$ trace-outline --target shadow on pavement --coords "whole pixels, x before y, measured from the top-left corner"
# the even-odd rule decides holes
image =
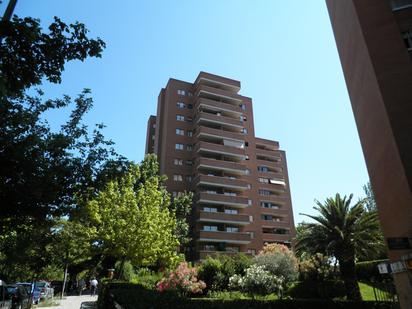
[[[85,302],[82,302],[81,305],[80,309],[95,309],[96,307],[96,302],[94,301],[89,301]]]

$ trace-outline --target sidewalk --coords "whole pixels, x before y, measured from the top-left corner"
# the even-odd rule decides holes
[[[80,296],[68,296],[61,300],[59,299],[55,299],[59,301],[59,306],[46,307],[49,309],[94,309],[96,308],[95,304],[97,300],[97,296],[91,297],[93,296],[87,295],[84,295]]]

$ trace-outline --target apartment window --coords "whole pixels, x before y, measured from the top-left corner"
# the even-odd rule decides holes
[[[225,208],[224,213],[229,214],[238,214],[238,210],[234,209],[226,209]]]
[[[193,109],[193,104],[187,104],[187,108],[189,109]]]
[[[186,146],[187,151],[192,151],[193,149],[193,145],[189,144]]]
[[[269,179],[260,177],[259,176],[258,181],[261,183],[268,184],[269,183]]]
[[[203,207],[203,211],[208,212],[216,213],[217,212],[217,208],[211,207]]]
[[[240,248],[235,246],[226,246],[226,252],[231,252],[236,253],[240,252]]]
[[[249,249],[247,250],[248,254],[251,254],[252,256],[256,255],[256,253],[255,249]]]
[[[184,180],[183,179],[182,175],[176,174],[174,175],[173,176],[173,180],[176,181],[180,182]]]
[[[187,132],[187,136],[190,137],[194,136],[193,135],[193,131],[189,130]]]
[[[249,145],[249,143],[247,142],[245,142],[245,147],[248,147]]]
[[[260,202],[261,207],[265,208],[274,209],[278,209],[281,207],[277,205],[270,202]]]
[[[193,161],[191,160],[186,160],[186,165],[191,166],[193,165]]]
[[[271,192],[269,190],[259,189],[259,195],[268,196],[272,195],[271,194]]]
[[[251,172],[250,169],[246,169],[245,172],[246,175],[250,175]]]
[[[204,245],[203,249],[206,251],[216,251],[216,249],[215,245],[205,244],[207,245]]]
[[[191,181],[192,183],[192,177],[193,176],[190,175],[186,176],[186,181],[190,183]]]
[[[247,129],[246,128],[242,128],[242,131],[240,131],[244,134],[247,134]]]
[[[253,216],[251,214],[249,217],[249,222],[253,222]]]
[[[210,225],[207,225],[203,226],[203,231],[217,231],[218,229],[218,227],[216,226]]]
[[[175,149],[178,150],[183,150],[184,149],[184,145],[179,143],[175,144]]]
[[[184,133],[184,130],[179,128],[176,128],[176,135],[182,135],[183,137]]]
[[[206,190],[206,193],[209,194],[217,194],[217,191],[213,190]]]
[[[191,97],[193,96],[193,93],[192,92],[188,92],[188,96]]]
[[[251,206],[252,204],[252,200],[249,199],[248,201],[248,205]]]
[[[153,124],[152,127],[154,130],[156,128],[156,124]]]
[[[177,92],[178,96],[179,95],[185,96],[186,95],[186,91],[184,90],[178,89]]]
[[[177,191],[173,191],[172,194],[173,197],[177,197],[178,193]]]
[[[245,160],[249,160],[249,156],[247,154]]]
[[[224,192],[224,195],[229,196],[236,196],[238,195],[234,192]]]
[[[182,115],[178,115],[180,114],[176,115],[176,120],[179,121],[184,121],[185,119],[186,118]]]
[[[258,171],[261,172],[269,172],[269,171],[268,167],[264,166],[258,166]]]
[[[237,227],[226,227],[226,232],[231,232],[235,233],[239,232],[239,228]]]
[[[182,102],[177,102],[177,108],[180,109],[184,109],[186,106],[187,105]]]
[[[190,122],[190,124],[193,120],[193,118],[191,117],[186,117],[186,122]]]
[[[174,161],[174,165],[183,165],[183,160],[181,159],[176,159],[175,157]]]
[[[262,214],[261,217],[262,220],[270,221],[274,220],[273,219],[272,215]]]
[[[241,104],[239,105],[242,110],[246,110],[246,105],[245,104]]]

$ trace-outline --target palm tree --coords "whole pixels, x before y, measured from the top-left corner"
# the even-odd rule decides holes
[[[367,256],[382,249],[383,241],[376,212],[369,212],[365,210],[364,204],[364,200],[358,201],[355,205],[351,206],[352,194],[347,198],[336,194],[335,198],[327,198],[324,203],[317,201],[314,209],[318,211],[318,215],[304,215],[316,221],[315,223],[304,223],[300,228],[297,238],[297,251],[305,251],[311,253],[321,253],[333,256],[338,260],[341,277],[344,282],[346,291],[347,298],[353,300],[361,300],[361,296],[357,281],[355,269],[355,260],[360,257]]]

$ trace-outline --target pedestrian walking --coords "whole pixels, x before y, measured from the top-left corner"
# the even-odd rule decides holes
[[[93,278],[90,282],[91,292],[91,296],[95,296],[97,291],[98,282],[96,278]]]

